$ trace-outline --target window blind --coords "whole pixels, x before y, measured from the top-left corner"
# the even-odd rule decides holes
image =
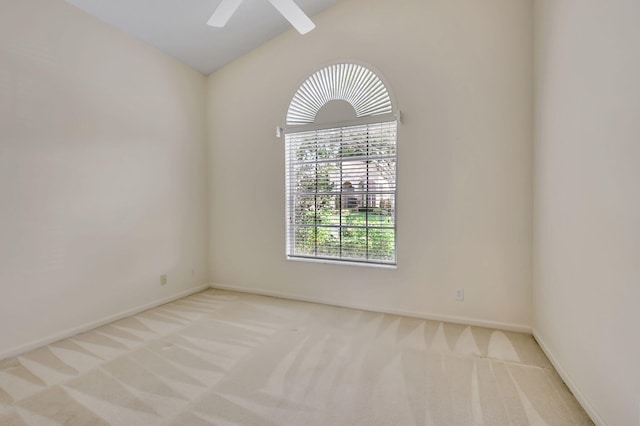
[[[396,161],[397,121],[385,122],[289,133],[285,134],[287,210],[287,253],[289,257],[310,258],[385,264],[396,264]]]
[[[335,64],[319,70],[307,79],[299,88],[291,101],[287,115],[286,123],[296,125],[314,123],[316,115],[320,109],[330,101],[338,99],[346,101],[354,108],[357,117],[375,116],[392,113],[392,104],[388,91],[379,77],[372,71],[365,67],[355,64]]]

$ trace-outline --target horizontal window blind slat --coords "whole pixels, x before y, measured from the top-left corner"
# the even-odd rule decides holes
[[[325,224],[298,224],[295,226],[302,228],[325,228],[338,230],[359,229],[366,229],[389,230],[394,230],[397,228],[390,226],[379,226],[371,227],[373,226],[353,225],[343,225],[341,226]]]
[[[336,191],[332,192],[328,191],[320,191],[316,192],[314,191],[296,191],[296,195],[301,196],[312,196],[316,195],[321,196],[341,196],[341,194],[350,194],[362,196],[369,195],[395,195],[396,191],[394,190],[380,191],[358,191],[350,192]]]
[[[318,256],[314,256],[299,254],[294,255],[288,255],[288,257],[293,258],[303,259],[318,260],[335,261],[356,263],[362,263],[361,259],[353,259],[342,257]],[[372,260],[367,261],[368,264],[386,266],[394,265],[396,262],[389,260],[388,261],[382,260]]]
[[[343,164],[351,162],[367,162],[382,161],[391,160],[395,161],[396,157],[395,155],[391,155],[377,156],[362,156],[340,157],[338,158],[338,162],[341,158]],[[314,159],[302,160],[294,160],[289,163],[293,166],[302,165],[317,164],[321,164],[336,163],[337,159],[335,158],[324,158],[315,160]]]

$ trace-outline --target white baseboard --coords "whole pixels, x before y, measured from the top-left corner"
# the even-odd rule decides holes
[[[374,312],[412,317],[422,319],[446,322],[490,328],[502,330],[519,332],[531,334],[532,330],[530,326],[469,318],[428,313],[415,311],[392,309],[364,304],[360,304],[346,303],[323,299],[304,296],[281,292],[252,288],[231,285],[215,284],[211,284],[211,288],[216,289],[227,290],[261,295],[293,300],[323,304]]]
[[[606,426],[607,424],[598,413],[590,402],[579,389],[566,371],[559,362],[555,356],[535,329],[532,329],[533,335],[535,339],[559,375],[589,416],[596,426]]]
[[[209,284],[201,286],[184,291],[171,296],[156,300],[146,304],[106,317],[69,329],[63,331],[7,350],[0,353],[0,360],[16,356],[29,351],[49,344],[93,329],[118,320],[170,302],[210,288]]]

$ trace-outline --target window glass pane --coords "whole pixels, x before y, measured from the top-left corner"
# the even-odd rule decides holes
[[[369,195],[373,208],[368,209],[368,226],[373,227],[395,227],[395,209],[394,202],[395,196],[393,195],[385,194],[383,195]]]
[[[367,232],[366,228],[346,227],[342,227],[342,258],[362,259],[366,258],[367,248]]]
[[[340,217],[341,211],[339,207],[340,199],[339,195],[324,195],[318,196],[317,221],[317,225],[332,226],[340,226]]]
[[[395,261],[395,234],[393,229],[374,229],[370,228],[368,231],[368,238],[369,250],[368,255],[371,260],[387,261],[391,262]]]
[[[307,227],[299,226],[294,228],[294,233],[293,250],[295,255],[315,255],[315,227]]]
[[[340,254],[340,247],[339,228],[335,227],[317,227],[317,248],[318,250],[317,255],[323,257],[329,257],[338,258]]]
[[[295,165],[293,168],[294,179],[293,183],[295,192],[298,193],[316,193],[316,168],[314,164],[302,163],[304,164]]]

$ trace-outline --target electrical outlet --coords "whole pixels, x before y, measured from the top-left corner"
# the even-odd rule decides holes
[[[455,294],[455,300],[458,301],[464,301],[464,289],[456,289]]]
[[[161,274],[160,280],[160,284],[162,285],[166,285],[167,283],[167,276],[168,275],[164,274],[162,276]]]

